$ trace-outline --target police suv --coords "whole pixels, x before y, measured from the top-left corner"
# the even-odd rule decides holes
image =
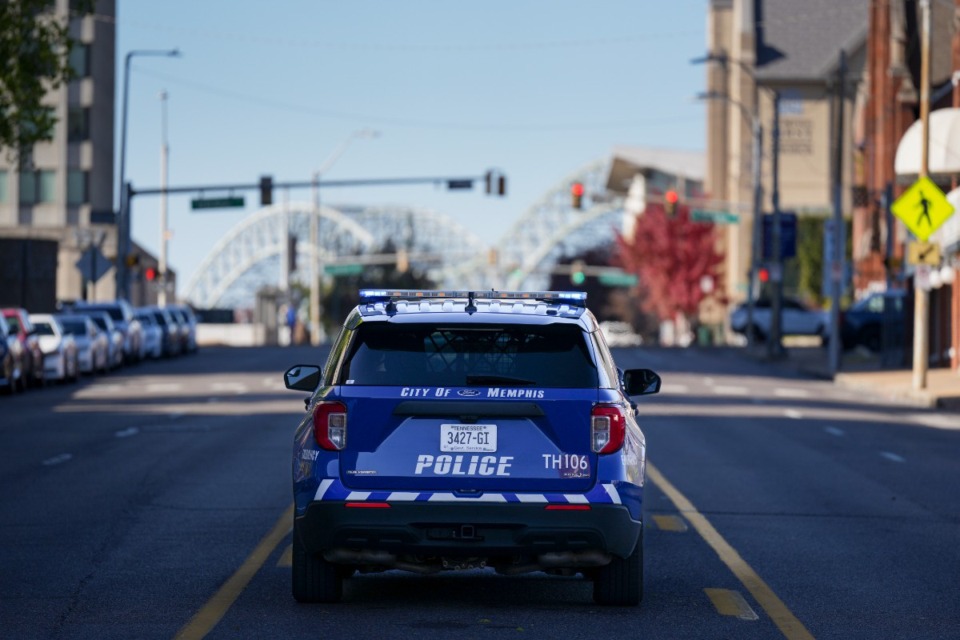
[[[650,369],[618,370],[582,292],[544,292],[361,290],[361,303],[349,314],[323,368],[297,364],[284,373],[287,388],[311,392],[307,414],[296,429],[293,452],[294,517],[292,587],[294,597],[300,602],[332,602],[341,599],[343,580],[355,573],[400,569],[420,573],[489,567],[509,576],[537,570],[562,575],[582,574],[594,582],[594,601],[610,605],[637,605],[643,593],[643,489],[645,473],[645,443],[630,396],[657,393],[661,378]]]

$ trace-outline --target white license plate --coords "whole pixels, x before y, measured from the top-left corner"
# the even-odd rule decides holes
[[[440,439],[440,451],[445,452],[497,452],[497,424],[441,424]]]

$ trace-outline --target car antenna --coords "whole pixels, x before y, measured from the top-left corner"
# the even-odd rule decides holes
[[[468,302],[466,308],[465,306],[465,310],[469,315],[477,311],[477,307],[475,306],[474,301],[475,292],[469,290],[468,295]]]

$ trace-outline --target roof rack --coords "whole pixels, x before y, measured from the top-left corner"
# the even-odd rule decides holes
[[[566,303],[572,306],[585,307],[587,294],[581,291],[512,291],[480,290],[476,291],[464,290],[419,290],[397,289],[361,289],[359,293],[362,302],[394,302],[402,300],[455,299],[466,299],[471,307],[474,300],[512,300],[516,301],[533,300],[545,302]]]

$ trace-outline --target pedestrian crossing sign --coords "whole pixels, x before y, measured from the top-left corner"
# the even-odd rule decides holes
[[[922,175],[918,180],[901,195],[891,206],[892,213],[905,223],[908,228],[921,242],[925,242],[954,212],[954,208],[940,189],[931,179]]]

